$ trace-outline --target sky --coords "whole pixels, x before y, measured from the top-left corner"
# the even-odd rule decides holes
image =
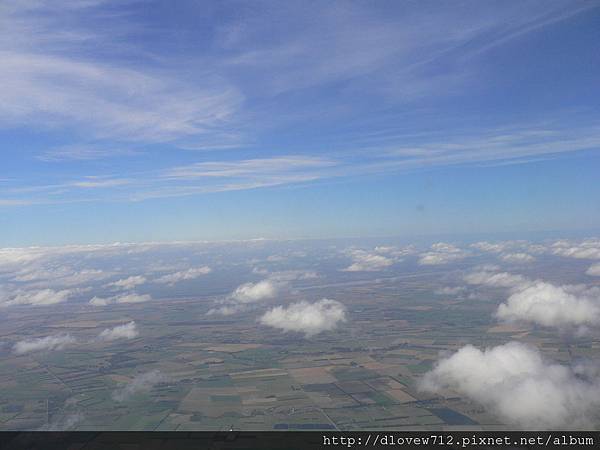
[[[592,1],[423,1],[337,2],[187,1],[9,0],[0,4],[0,246],[50,245],[123,241],[371,236],[599,229],[600,220],[600,113],[597,102],[600,97],[600,3]]]

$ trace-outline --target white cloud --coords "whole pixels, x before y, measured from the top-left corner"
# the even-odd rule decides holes
[[[285,286],[287,281],[271,279],[270,278],[254,283],[251,282],[240,285],[228,296],[218,302],[218,305],[210,309],[206,315],[230,315],[247,310],[253,304],[274,298],[278,293],[281,287]]]
[[[231,305],[221,306],[212,308],[207,311],[206,315],[210,316],[213,315],[220,315],[227,316],[232,315],[245,310],[247,306],[243,305],[233,304]]]
[[[434,293],[438,295],[457,295],[462,294],[466,292],[466,288],[463,286],[457,286],[453,287],[443,287],[435,290]]]
[[[507,253],[500,255],[500,259],[505,262],[516,264],[523,263],[530,263],[535,261],[535,257],[526,253],[520,252],[514,253]]]
[[[464,280],[470,284],[509,289],[510,294],[506,302],[499,305],[495,316],[503,321],[531,323],[543,326],[564,329],[576,328],[580,331],[585,331],[584,327],[593,326],[600,324],[600,288],[589,288],[579,285],[568,285],[558,286],[539,280],[534,280],[518,275],[502,272],[496,272],[489,270],[482,270],[465,275]]]
[[[152,300],[152,298],[150,295],[146,294],[129,293],[121,295],[115,297],[115,303],[137,303],[146,302]]]
[[[265,269],[257,268],[253,268],[252,272],[259,275],[264,275],[268,276],[268,279],[275,282],[280,285],[294,281],[299,280],[304,280],[315,279],[320,276],[314,271],[298,270],[291,270],[270,272],[269,270]]]
[[[175,273],[165,275],[155,280],[156,283],[160,283],[164,284],[173,285],[181,281],[195,279],[199,277],[207,274],[211,272],[211,268],[207,266],[196,268],[191,268],[187,270],[175,272]]]
[[[582,241],[576,242],[565,240],[560,240],[553,243],[550,248],[552,253],[562,256],[580,259],[600,259],[600,239],[594,238],[586,239]]]
[[[152,371],[138,375],[131,380],[127,385],[120,389],[113,392],[112,398],[116,401],[121,402],[128,400],[132,396],[138,393],[151,390],[150,389],[154,386],[159,383],[166,381],[167,377],[158,370],[152,370]]]
[[[545,361],[536,349],[514,342],[505,344],[482,351],[470,345],[464,347],[452,355],[443,359],[437,363],[434,369],[426,374],[421,383],[421,389],[435,393],[449,388],[485,406],[507,424],[525,429],[557,429],[590,427],[592,423],[590,419],[600,406],[600,385],[597,378],[586,379],[570,368]]]
[[[343,270],[348,272],[367,271],[380,271],[394,264],[394,260],[388,257],[381,255],[371,253],[361,250],[352,250],[350,254],[353,260],[352,264]]]
[[[499,306],[496,314],[498,318],[508,321],[520,321],[534,323],[544,326],[561,328],[597,325],[600,324],[600,289],[586,289],[576,286],[556,286],[545,282],[537,281],[513,293],[506,302]]]
[[[88,303],[94,306],[104,306],[115,303],[118,304],[135,303],[139,303],[146,302],[152,300],[152,297],[148,294],[139,294],[133,292],[105,298],[99,297],[93,297]]]
[[[252,303],[268,299],[274,298],[278,291],[278,285],[272,281],[267,279],[256,283],[246,283],[239,286],[230,296],[232,300],[241,303]]]
[[[106,329],[101,332],[98,337],[100,340],[107,341],[111,341],[121,339],[132,339],[138,336],[138,331],[136,326],[135,321],[131,321],[131,322],[111,328]]]
[[[42,267],[36,265],[25,267],[17,273],[14,279],[16,281],[29,283],[29,286],[42,286],[47,287],[51,285],[65,287],[75,286],[106,278],[111,275],[103,270],[93,269],[85,269],[77,271],[66,265],[58,267]]]
[[[46,306],[64,302],[68,300],[73,293],[73,290],[62,290],[58,291],[51,289],[41,289],[43,290],[31,291],[23,291],[11,296],[0,293],[0,306],[28,305],[31,306]]]
[[[80,422],[85,418],[84,414],[80,412],[76,412],[71,414],[56,416],[52,418],[51,422],[41,427],[40,431],[64,431],[71,430]]]
[[[596,264],[592,264],[586,271],[586,274],[592,276],[600,276],[600,263],[594,263]]]
[[[531,282],[525,277],[505,272],[496,272],[492,270],[485,270],[489,268],[484,268],[484,270],[476,271],[468,274],[464,276],[464,280],[469,284],[476,285],[482,285],[490,287],[499,287],[513,289],[529,284]]]
[[[118,280],[109,284],[109,286],[124,289],[132,289],[147,282],[147,279],[143,276],[130,276],[130,277],[123,279]]]
[[[49,351],[60,350],[76,342],[75,338],[68,334],[60,334],[56,335],[33,339],[20,341],[15,344],[13,349],[14,353],[20,355],[32,352],[43,351]]]
[[[281,329],[287,332],[292,331],[302,332],[308,337],[315,335],[322,332],[335,329],[339,323],[346,321],[346,309],[344,305],[334,300],[324,299],[314,303],[303,301],[289,305],[287,308],[280,306],[273,308],[264,314],[259,320],[262,324]]]
[[[498,253],[503,251],[506,249],[506,245],[502,243],[492,243],[485,241],[480,241],[482,242],[477,242],[470,245],[473,248],[486,252]]]
[[[421,265],[437,265],[448,264],[448,263],[463,259],[468,255],[468,253],[452,244],[441,242],[431,245],[431,251],[422,253],[418,262]]]
[[[105,306],[111,303],[110,299],[94,296],[89,302],[90,305],[97,306]]]

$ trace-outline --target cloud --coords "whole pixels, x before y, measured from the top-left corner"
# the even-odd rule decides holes
[[[45,151],[36,158],[42,161],[49,162],[76,161],[87,161],[120,156],[134,156],[139,153],[131,149],[120,147],[111,147],[101,148],[90,145],[73,145],[50,149]]]
[[[235,290],[231,295],[230,298],[235,301],[243,304],[248,303],[252,303],[268,299],[274,298],[278,291],[278,287],[276,283],[268,279],[255,283],[246,283],[239,286]]]
[[[580,259],[600,259],[600,239],[594,238],[586,239],[582,241],[576,242],[565,240],[561,240],[557,241],[550,246],[551,252],[556,255]]]
[[[446,264],[463,259],[468,255],[468,253],[452,244],[441,242],[431,245],[431,251],[422,253],[418,262],[421,265],[439,265]]]
[[[137,375],[125,386],[122,388],[113,392],[112,397],[115,401],[120,402],[126,401],[132,396],[138,393],[148,391],[154,386],[159,383],[166,381],[167,377],[158,370],[152,370],[152,371]]]
[[[207,311],[206,315],[210,316],[213,315],[220,315],[227,316],[235,314],[240,312],[246,309],[244,305],[231,304],[233,305],[229,305],[211,308]]]
[[[283,285],[290,282],[300,280],[307,280],[319,278],[318,273],[314,271],[300,270],[293,270],[279,271],[271,272],[265,269],[254,268],[252,271],[253,273],[261,275],[268,275],[268,279],[280,285]]]
[[[436,364],[433,370],[427,373],[420,384],[421,389],[430,392],[439,392],[445,389],[451,389],[481,404],[495,414],[507,424],[524,429],[549,429],[586,428],[592,425],[591,419],[600,406],[600,385],[597,378],[586,378],[571,368],[545,361],[537,350],[517,342],[511,342],[506,344],[486,349],[482,351],[470,345],[465,346],[450,356],[444,358]]]
[[[173,285],[181,281],[195,279],[199,277],[208,274],[213,270],[207,266],[197,268],[191,268],[187,270],[175,272],[175,273],[165,275],[155,280],[156,283],[166,284]]]
[[[472,285],[482,285],[490,287],[497,287],[513,289],[529,284],[531,281],[525,277],[505,272],[496,272],[485,267],[484,270],[475,271],[464,276],[465,282]]]
[[[218,305],[210,309],[206,315],[230,315],[247,310],[253,304],[274,298],[282,287],[288,282],[282,279],[278,280],[269,278],[255,283],[249,282],[239,286],[228,296],[218,302]]]
[[[585,273],[590,276],[600,276],[600,263],[596,263],[594,264],[593,264],[587,269]]]
[[[51,422],[41,427],[40,431],[64,431],[71,430],[80,422],[85,418],[84,414],[80,412],[76,412],[71,414],[62,415],[57,418],[53,417]]]
[[[29,286],[47,286],[51,285],[60,286],[75,286],[106,278],[111,275],[103,270],[93,269],[85,269],[77,271],[66,265],[59,267],[39,267],[34,265],[33,267],[25,267],[15,274],[14,281],[25,282],[29,283]]]
[[[111,297],[105,298],[94,296],[89,302],[90,305],[97,306],[105,306],[109,304],[116,304],[139,303],[145,302],[153,300],[149,294],[139,294],[132,292]]]
[[[584,332],[587,327],[600,325],[600,288],[589,288],[579,285],[567,285],[559,286],[546,282],[504,272],[495,272],[491,270],[481,270],[465,275],[464,280],[470,284],[509,289],[510,294],[505,303],[500,304],[496,312],[496,317],[503,321],[528,323],[568,330],[574,328]]]
[[[499,306],[496,315],[499,319],[507,321],[517,321],[534,323],[544,326],[561,328],[600,325],[600,289],[586,289],[579,286],[557,286],[545,282],[537,281],[513,293],[506,302]]]
[[[97,306],[105,306],[111,303],[110,299],[94,296],[89,302],[90,305]]]
[[[346,309],[343,304],[334,300],[323,299],[314,303],[303,301],[289,305],[287,308],[280,306],[273,308],[265,313],[259,320],[262,324],[281,329],[286,332],[291,331],[302,332],[308,337],[315,335],[324,331],[334,330],[340,322],[346,322]]]
[[[0,306],[28,305],[31,306],[46,306],[66,302],[73,293],[73,290],[65,290],[41,289],[43,290],[31,291],[24,291],[12,296],[4,295],[0,292]]]
[[[437,289],[433,292],[437,295],[457,295],[465,293],[467,289],[463,286],[456,286],[454,287],[445,287]]]
[[[105,9],[107,2],[95,1],[91,2],[62,2],[60,8],[53,8],[49,2],[17,2],[3,9],[5,24],[0,33],[2,61],[0,76],[4,80],[0,110],[0,120],[3,125],[32,125],[39,128],[65,128],[79,133],[79,141],[112,139],[150,143],[196,137],[196,143],[211,141],[220,136],[224,142],[230,142],[233,131],[226,133],[220,132],[223,126],[239,108],[243,95],[222,77],[207,75],[197,78],[192,85],[177,76],[177,70],[157,70],[155,65],[142,62],[143,58],[133,62],[130,36],[141,31],[139,25],[124,19],[131,16],[126,4],[119,13]],[[97,53],[119,55],[112,58],[94,57]]]
[[[471,244],[470,247],[486,252],[498,253],[504,251],[506,248],[506,244],[502,243],[492,243],[485,241],[482,241]]]
[[[235,15],[221,14],[218,7],[200,12],[188,4],[180,11],[199,18],[200,28],[206,31],[201,43],[193,41],[199,36],[182,20],[176,30],[169,23],[146,23],[147,17],[127,2],[116,8],[112,2],[62,2],[60,8],[52,8],[52,2],[12,2],[2,10],[5,17],[0,33],[1,79],[0,125],[65,131],[75,143],[37,156],[42,160],[81,161],[123,155],[123,142],[136,141],[142,146],[169,141],[181,149],[224,149],[255,141],[261,134],[261,127],[290,129],[290,120],[311,123],[320,120],[321,111],[329,111],[330,120],[341,117],[353,127],[350,133],[336,126],[325,132],[326,141],[338,144],[337,154],[350,145],[335,133],[347,134],[365,150],[361,156],[353,148],[333,163],[337,170],[323,172],[312,164],[320,155],[276,155],[272,158],[204,160],[181,167],[161,167],[119,196],[119,200],[171,197],[290,184],[340,176],[503,159],[593,148],[598,144],[597,130],[580,130],[557,133],[544,129],[535,135],[530,124],[511,130],[468,131],[459,136],[430,137],[407,142],[412,136],[398,135],[379,114],[365,114],[365,106],[385,109],[454,92],[469,80],[481,80],[474,56],[523,35],[586,10],[580,3],[569,9],[557,2],[542,7],[534,2],[516,6],[472,7],[469,15],[445,5],[432,11],[413,5],[381,8],[358,4],[320,3],[316,15],[313,8],[288,2],[263,8],[240,8]],[[173,32],[189,35],[188,52],[171,52],[139,36],[155,33],[157,24],[165,36]],[[71,200],[70,193],[40,198],[7,198],[0,201],[4,206]],[[342,84],[346,87],[331,95],[315,95],[320,89]],[[370,117],[368,131],[358,129],[353,116]],[[187,182],[211,178],[221,181],[203,184]],[[160,173],[185,182],[166,182]],[[297,93],[307,92],[308,106]],[[85,182],[84,186],[99,186],[100,182]],[[95,196],[85,201],[100,201],[106,198]],[[461,64],[448,64],[451,58],[461,60]]]
[[[523,263],[530,263],[535,261],[535,257],[526,253],[520,252],[515,253],[507,253],[500,255],[500,259],[505,262],[516,264]]]
[[[122,339],[133,339],[139,335],[138,331],[136,326],[135,321],[131,321],[131,322],[111,328],[106,329],[101,332],[98,337],[100,340],[107,341],[112,341]]]
[[[143,276],[130,276],[130,277],[123,279],[118,280],[109,284],[109,286],[125,289],[132,289],[147,282],[147,279]]]
[[[75,338],[68,334],[60,334],[56,335],[33,339],[20,341],[15,344],[13,350],[15,354],[20,355],[32,352],[43,351],[49,351],[60,350],[76,342]]]
[[[367,271],[380,271],[394,264],[394,260],[385,256],[371,253],[361,250],[352,250],[350,253],[353,260],[352,264],[343,270],[348,272]]]

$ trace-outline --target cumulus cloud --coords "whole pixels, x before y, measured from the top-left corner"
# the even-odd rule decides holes
[[[73,293],[73,291],[68,289],[64,290],[42,289],[43,290],[29,291],[22,291],[14,295],[2,294],[0,296],[0,306],[28,305],[31,306],[46,306],[64,302],[68,300]]]
[[[497,287],[515,289],[529,284],[531,282],[527,278],[517,274],[513,274],[505,272],[497,272],[490,268],[483,268],[483,270],[474,271],[464,276],[464,281],[472,285],[482,285],[490,287]]]
[[[591,425],[591,417],[600,406],[600,385],[597,378],[588,378],[568,367],[545,361],[537,350],[517,342],[511,342],[506,344],[486,349],[482,351],[470,345],[465,346],[455,353],[439,361],[433,370],[425,375],[420,385],[421,389],[430,392],[439,392],[445,389],[451,389],[481,404],[499,417],[505,423],[525,429],[585,428]]]
[[[90,305],[97,306],[105,306],[111,304],[141,303],[146,302],[152,300],[152,297],[148,294],[138,294],[133,292],[105,298],[94,296],[89,302]]]
[[[94,296],[89,302],[90,305],[97,306],[105,306],[111,303],[110,299]]]
[[[20,355],[32,352],[43,351],[49,351],[60,350],[76,342],[75,338],[68,334],[60,334],[39,338],[19,341],[14,345],[13,350],[15,354]]]
[[[600,288],[589,288],[579,285],[565,285],[559,286],[539,280],[532,280],[519,275],[503,272],[495,272],[491,270],[481,270],[465,275],[464,280],[470,284],[494,287],[509,288],[510,294],[505,303],[500,304],[496,312],[496,317],[503,321],[529,323],[568,330],[574,328],[584,332],[586,327],[600,324]]]
[[[274,298],[278,293],[281,287],[285,286],[286,282],[282,280],[278,281],[274,279],[269,278],[255,283],[250,282],[240,285],[227,297],[219,301],[219,305],[212,308],[207,312],[207,315],[231,315],[246,310],[253,304]]]
[[[101,332],[98,337],[100,340],[107,341],[112,341],[122,339],[132,339],[138,336],[138,331],[136,326],[135,321],[131,321],[131,322],[111,328],[106,329]]]
[[[468,255],[468,253],[452,244],[441,242],[431,245],[431,251],[426,252],[421,254],[418,263],[421,265],[440,265],[463,259]]]
[[[580,259],[600,259],[600,239],[592,238],[577,242],[566,240],[561,240],[554,242],[551,246],[551,252],[556,255]]]
[[[278,287],[275,282],[269,279],[254,283],[246,283],[239,286],[235,290],[231,295],[231,299],[237,302],[245,304],[246,303],[252,303],[275,297],[278,291]]]
[[[109,284],[109,286],[122,289],[132,289],[147,282],[147,279],[143,276],[130,276],[130,277],[123,279],[118,280]]]
[[[343,270],[348,272],[367,271],[379,271],[391,266],[394,262],[394,260],[386,256],[371,253],[361,250],[354,250],[350,252],[353,262],[352,264]]]
[[[281,329],[287,332],[290,331],[302,332],[308,337],[315,335],[322,332],[335,329],[339,323],[346,321],[346,309],[344,305],[338,301],[327,299],[323,299],[317,302],[311,303],[304,301],[292,304],[287,307],[280,306],[273,308],[265,313],[259,320],[262,324]]]
[[[594,263],[596,264],[592,264],[586,271],[586,274],[592,276],[600,276],[600,263]]]
[[[181,281],[195,279],[199,277],[210,273],[213,270],[207,266],[196,268],[191,268],[187,270],[175,272],[175,273],[165,275],[155,280],[156,283],[166,284],[169,285],[173,285]]]
[[[14,277],[14,281],[29,283],[29,286],[42,285],[49,288],[49,285],[64,286],[74,286],[105,278],[109,276],[105,271],[96,269],[86,269],[77,271],[66,265],[59,267],[40,267],[34,266],[27,266],[18,272]]]
[[[150,389],[154,386],[159,383],[166,381],[167,377],[158,370],[154,370],[138,375],[131,380],[127,385],[120,389],[113,392],[112,397],[115,401],[122,402],[127,400],[132,396],[138,393],[151,390]]]
[[[530,322],[545,326],[563,328],[575,326],[590,326],[600,324],[600,289],[586,289],[579,286],[556,286],[549,283],[539,281],[524,287],[511,295],[506,302],[499,306],[496,314],[498,318],[508,321]]]
[[[514,253],[507,253],[500,255],[500,259],[505,262],[516,264],[523,263],[530,263],[535,261],[535,257],[526,253],[522,252],[518,252]]]
[[[470,245],[470,247],[474,248],[481,251],[495,253],[503,252],[507,246],[505,243],[492,243],[485,241],[480,241],[482,242],[477,242]]]

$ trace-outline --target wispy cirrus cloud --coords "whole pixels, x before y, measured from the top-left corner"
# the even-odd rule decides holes
[[[68,139],[27,155],[39,163],[85,162],[90,179],[69,180],[51,164],[49,180],[24,179],[0,190],[0,207],[18,207],[65,202],[134,201],[310,183],[340,177],[351,177],[453,165],[520,163],[599,147],[600,131],[594,123],[570,128],[557,125],[561,121],[492,125],[485,128],[455,128],[449,133],[403,131],[371,111],[372,104],[387,109],[414,105],[416,100],[454,95],[481,79],[479,61],[490,50],[594,8],[592,3],[575,1],[567,7],[563,2],[500,4],[493,8],[471,3],[468,10],[441,5],[433,10],[410,4],[388,7],[338,2],[318,5],[318,14],[301,3],[264,2],[254,8],[236,8],[236,14],[222,14],[233,6],[226,4],[206,12],[192,2],[181,4],[182,11],[197,19],[205,33],[201,37],[184,26],[185,44],[171,52],[173,43],[156,45],[155,35],[175,36],[178,31],[161,22],[146,23],[133,2],[77,2],[62,0],[59,7],[48,1],[23,1],[2,5],[1,54],[0,126],[66,132]],[[262,137],[276,130],[297,128],[302,133],[321,136],[320,144],[292,145],[292,150]],[[125,165],[108,179],[101,158],[131,156],[148,163]],[[215,157],[181,157],[180,149],[193,151],[220,150]],[[222,156],[223,151],[243,147],[253,143],[253,157],[239,154]],[[358,117],[368,117],[369,125],[355,130]],[[323,131],[306,125],[323,122]],[[13,188],[33,188],[28,192],[16,192]],[[16,159],[17,152],[7,149]]]

